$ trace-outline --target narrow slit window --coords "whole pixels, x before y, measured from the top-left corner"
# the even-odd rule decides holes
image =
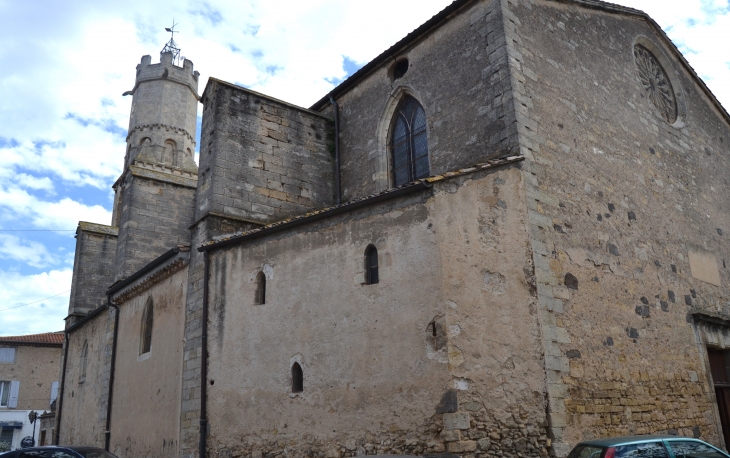
[[[153,302],[151,296],[147,302],[143,315],[141,332],[140,349],[140,355],[150,352],[151,348],[151,341],[153,325]]]
[[[84,382],[86,378],[87,369],[88,353],[88,341],[84,341],[82,348],[80,359],[79,372],[79,383]]]
[[[263,272],[259,272],[256,278],[256,282],[255,303],[257,305],[262,305],[266,303],[266,277]]]
[[[427,135],[427,126],[425,112],[417,100],[411,96],[406,95],[398,106],[392,126],[390,143],[392,158],[393,183],[396,187],[404,184],[430,175]]]
[[[378,269],[378,253],[376,247],[372,245],[369,245],[366,250],[365,255],[366,283],[367,284],[376,284],[379,282]]]
[[[292,376],[292,393],[298,393],[303,391],[303,372],[301,366],[295,362],[292,366],[291,372]]]

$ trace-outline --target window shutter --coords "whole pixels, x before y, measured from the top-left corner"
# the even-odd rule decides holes
[[[15,352],[15,348],[0,348],[0,362],[3,363],[12,363],[14,362]]]
[[[10,381],[10,390],[8,402],[8,408],[17,408],[19,391],[20,381]]]
[[[55,380],[52,384],[51,390],[50,403],[51,404],[56,400],[58,393],[59,382]]]

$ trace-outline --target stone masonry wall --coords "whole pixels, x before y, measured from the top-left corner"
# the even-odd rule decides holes
[[[333,204],[334,166],[334,155],[327,138],[332,128],[329,120],[321,115],[221,81],[210,79],[202,98],[204,106],[201,139],[199,185],[197,197],[196,220],[209,213],[261,223],[273,222]]]
[[[59,444],[104,447],[109,381],[114,325],[114,310],[109,309],[92,318],[82,326],[69,334],[69,345],[66,369],[65,386],[62,390],[61,418],[56,420],[60,431]],[[85,380],[80,377],[81,352],[85,342],[88,346],[86,374]]]
[[[730,208],[727,199],[730,131],[727,118],[713,106],[664,36],[647,21],[628,10],[591,3],[532,0],[503,0],[515,99],[517,106],[521,149],[525,157],[526,194],[547,370],[551,453],[562,457],[581,439],[619,435],[677,432],[722,445],[722,436],[704,346],[697,343],[690,313],[699,309],[726,316],[729,297],[725,286],[730,279],[725,260],[730,259],[727,242]],[[636,42],[660,56],[677,94],[679,121],[670,126],[649,100],[641,83],[633,52]]]
[[[358,82],[357,86],[338,98],[340,109],[342,190],[344,201],[366,196],[392,187],[391,159],[388,145],[393,114],[403,94],[412,94],[422,105],[428,120],[428,145],[431,175],[435,175],[480,163],[487,159],[507,155],[518,151],[514,121],[515,112],[510,85],[506,46],[502,30],[502,18],[498,0],[467,1],[464,8],[454,14],[436,30],[413,42],[392,58],[397,59],[406,57],[409,62],[408,72],[401,78],[394,80],[391,73],[394,60],[390,60]],[[330,113],[332,108],[326,107],[323,111]]]
[[[190,227],[193,223],[193,211],[196,180],[160,172],[144,176],[145,169],[135,168],[131,166],[125,174],[122,193],[120,225],[117,246],[115,280],[126,278],[157,257],[180,243],[190,243]]]
[[[114,261],[116,253],[118,228],[90,223],[80,222],[76,233],[76,248],[69,306],[69,315],[78,315],[66,321],[67,326],[72,325],[75,320],[104,303],[106,290],[114,281]]]

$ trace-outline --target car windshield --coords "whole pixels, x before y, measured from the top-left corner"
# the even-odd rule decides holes
[[[100,449],[79,449],[75,451],[80,454],[85,458],[117,458],[116,456],[110,453]]]
[[[571,452],[568,458],[600,458],[604,452],[605,448],[591,445],[577,445]]]

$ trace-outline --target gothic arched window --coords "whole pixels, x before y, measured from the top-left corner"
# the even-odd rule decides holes
[[[392,158],[393,182],[394,186],[399,186],[417,179],[426,177],[430,175],[428,152],[426,120],[425,112],[417,100],[411,96],[405,95],[397,107],[392,128],[390,142]]]
[[[151,348],[151,341],[153,325],[153,302],[151,297],[147,300],[142,319],[140,346],[140,355],[150,352]]]

